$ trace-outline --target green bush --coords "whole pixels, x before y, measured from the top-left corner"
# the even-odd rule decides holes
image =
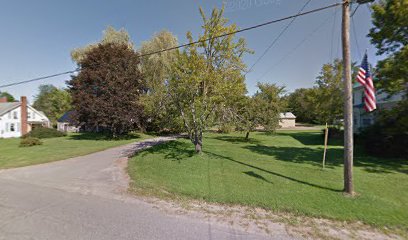
[[[408,99],[399,103],[396,107],[391,110],[383,110],[377,118],[375,124],[367,128],[360,134],[359,139],[362,142],[366,152],[374,156],[389,157],[399,157],[408,159]]]
[[[29,137],[21,139],[20,144],[19,146],[22,147],[30,147],[40,145],[44,144],[43,143],[39,138]]]
[[[344,135],[344,131],[339,127],[334,126],[330,126],[329,128],[328,126],[328,138],[331,139],[342,139]],[[322,130],[323,136],[324,138],[325,133],[325,129]]]
[[[23,138],[27,138],[30,137],[42,139],[47,138],[51,138],[62,137],[66,136],[66,133],[61,132],[53,128],[37,127],[27,134],[23,136]]]

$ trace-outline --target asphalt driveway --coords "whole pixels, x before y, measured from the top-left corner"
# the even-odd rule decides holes
[[[271,239],[265,235],[246,232],[224,224],[218,224],[206,219],[200,219],[184,216],[168,214],[147,203],[127,195],[128,179],[124,171],[127,161],[127,156],[141,149],[166,141],[173,140],[169,137],[152,139],[119,147],[88,155],[51,163],[20,168],[0,171],[0,239],[10,240],[19,239],[48,239],[52,240],[79,239],[173,239]],[[284,231],[273,236],[277,239],[284,239],[291,238]]]

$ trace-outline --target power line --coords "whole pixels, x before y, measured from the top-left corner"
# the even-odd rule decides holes
[[[261,56],[257,59],[245,74],[245,75],[249,73],[254,68],[256,64],[258,64],[261,60],[267,53],[276,43],[280,38],[287,30],[293,23],[296,19],[296,17],[294,17],[279,34],[265,50]],[[306,7],[311,1],[312,0],[308,0],[298,12],[299,15]]]
[[[161,53],[182,48],[215,39],[224,37],[251,30],[290,19],[295,18],[306,15],[321,11],[342,5],[344,3],[336,3],[330,5],[311,10],[282,18],[270,21],[260,24],[245,28],[231,32],[212,37],[205,39],[192,42],[173,47],[168,48],[148,53],[140,55],[138,57],[143,57]],[[8,87],[27,83],[31,82],[38,81],[63,75],[70,74],[80,71],[82,69],[78,68],[77,69],[60,73],[50,75],[36,78],[28,80],[18,82],[2,85],[0,85],[0,88]]]
[[[356,27],[355,26],[354,19],[352,16],[351,21],[352,19],[352,25],[353,35],[356,45],[358,53],[360,59],[362,58],[361,55],[361,53],[359,43],[357,39]]]
[[[284,56],[267,70],[266,72],[259,77],[257,81],[259,81],[272,71],[273,69],[284,61],[287,60],[285,59],[291,55],[311,37],[319,30],[329,22],[328,20],[333,16],[329,16],[316,28],[310,33],[301,41]]]
[[[330,59],[328,60],[332,61],[333,59],[333,54],[334,50],[333,52],[334,44],[335,28],[336,22],[337,10],[339,9],[335,8],[333,23],[332,30],[332,37],[331,46]]]

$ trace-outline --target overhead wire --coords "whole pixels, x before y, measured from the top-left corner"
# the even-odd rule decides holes
[[[344,2],[339,2],[333,4],[311,10],[299,13],[282,18],[273,20],[263,23],[249,27],[227,33],[205,39],[200,40],[191,42],[177,46],[159,50],[144,54],[139,55],[139,57],[143,57],[161,53],[182,48],[190,46],[215,39],[220,38],[239,33],[255,29],[279,22],[298,17],[314,13],[342,5]],[[0,88],[2,88],[19,85],[37,81],[39,81],[59,76],[68,74],[72,74],[81,70],[83,68],[78,68],[73,70],[54,74],[22,81],[1,85],[0,84]]]
[[[270,73],[273,69],[284,61],[291,55],[300,47],[311,37],[324,26],[329,22],[328,20],[333,16],[329,16],[311,32],[304,38],[293,48],[285,55],[273,65],[263,74],[257,80],[257,82],[264,78],[266,75]]]
[[[296,19],[298,17],[294,17],[282,30],[278,35],[264,51],[251,66],[247,72],[246,71],[245,75],[252,71],[252,70],[262,59],[277,42],[293,23]],[[302,12],[311,1],[312,0],[308,0],[302,7],[298,12],[298,14]]]

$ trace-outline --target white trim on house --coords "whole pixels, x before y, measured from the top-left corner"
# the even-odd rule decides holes
[[[0,103],[0,108],[4,111],[0,111],[0,138],[13,138],[22,136],[21,128],[21,104],[17,102],[15,103]],[[49,127],[50,123],[49,119],[42,113],[32,107],[28,105],[27,108],[27,114],[31,117],[27,119],[28,125],[28,131],[30,131],[33,124],[40,124],[44,126]],[[2,104],[4,108],[1,108]]]

